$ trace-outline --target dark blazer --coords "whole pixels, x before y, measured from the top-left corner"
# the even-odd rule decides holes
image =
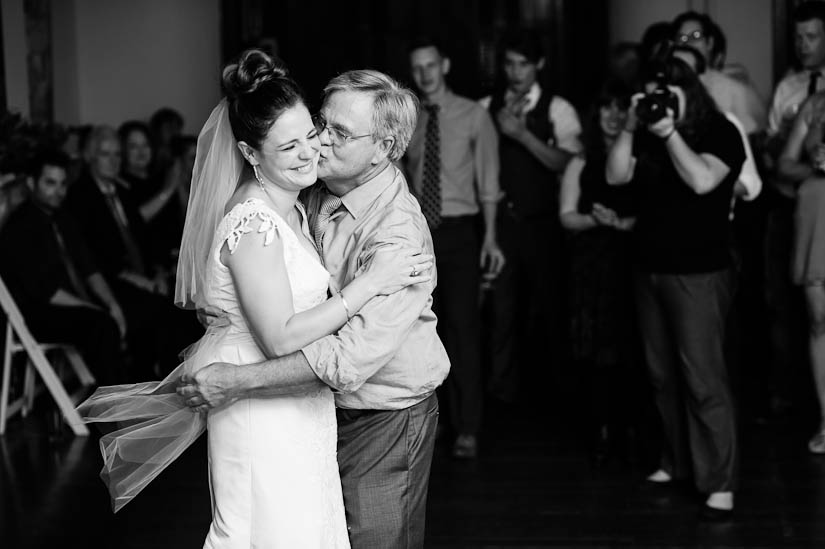
[[[36,311],[48,306],[50,300],[57,290],[61,289],[76,294],[61,253],[52,224],[57,225],[68,254],[82,282],[97,269],[76,223],[67,212],[63,211],[50,215],[30,201],[26,201],[13,212],[0,233],[0,273],[21,310],[27,318]]]
[[[71,186],[66,200],[65,207],[77,221],[87,243],[102,274],[108,279],[112,279],[125,269],[129,268],[128,252],[116,220],[110,209],[105,197],[87,169]],[[129,229],[139,249],[145,266],[149,269],[155,258],[150,250],[146,224],[140,214],[138,206],[131,197],[130,192],[117,185],[117,194],[122,204],[129,223]]]

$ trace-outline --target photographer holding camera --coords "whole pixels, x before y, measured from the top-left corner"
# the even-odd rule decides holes
[[[746,155],[736,127],[722,115],[694,72],[684,61],[672,57],[651,67],[645,79],[647,94],[634,96],[624,129],[607,154],[606,179],[611,184],[635,183],[639,198],[634,238],[636,300],[646,359],[664,429],[664,441],[660,469],[648,477],[650,482],[663,483],[692,476],[697,489],[708,496],[701,514],[706,519],[725,519],[732,513],[738,466],[735,413],[723,350],[725,323],[733,292],[728,213],[734,186]]]

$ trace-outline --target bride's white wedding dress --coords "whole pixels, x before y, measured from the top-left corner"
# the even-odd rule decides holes
[[[327,387],[305,394],[275,397],[243,399],[208,412],[209,469],[213,519],[204,548],[305,548],[332,549],[349,547],[341,487],[336,457],[336,419],[332,392]],[[230,272],[220,259],[222,245],[226,243],[230,252],[252,231],[265,233],[265,242],[270,242],[277,232],[283,242],[284,257],[296,313],[313,307],[326,300],[329,275],[314,252],[304,246],[285,220],[259,199],[250,199],[233,207],[218,226],[207,268],[206,287],[207,302],[227,312],[229,325],[217,330],[210,330],[212,341],[202,343],[197,363],[226,362],[242,365],[265,360],[243,316]],[[305,230],[308,234],[305,214],[299,205]]]

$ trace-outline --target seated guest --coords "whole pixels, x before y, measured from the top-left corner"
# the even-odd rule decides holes
[[[184,124],[184,120],[180,113],[173,109],[168,107],[164,107],[156,111],[150,118],[149,126],[155,154],[153,161],[153,172],[161,177],[165,177],[166,173],[170,168],[173,161],[172,143],[175,137],[181,135]]]
[[[634,389],[642,386],[633,369],[640,357],[634,353],[638,336],[632,321],[635,313],[632,292],[630,232],[634,222],[634,186],[609,186],[605,180],[606,152],[624,127],[631,91],[620,80],[607,84],[601,92],[589,124],[585,129],[584,155],[574,157],[569,163],[562,179],[560,195],[560,222],[570,235],[570,266],[571,352],[581,372],[587,394],[585,402],[594,438],[593,457],[599,462],[608,457],[610,439],[617,441],[625,436],[630,425],[628,411],[632,406]]]
[[[171,272],[175,263],[171,253],[172,248],[177,248],[183,227],[177,228],[180,223],[181,214],[179,210],[180,202],[177,198],[177,186],[180,182],[170,168],[163,178],[152,172],[153,151],[148,126],[138,121],[128,121],[119,128],[118,133],[121,141],[122,157],[122,167],[120,176],[128,185],[128,190],[133,201],[137,203],[141,215],[147,226],[147,236],[153,247],[152,254],[166,272]]]
[[[174,138],[171,143],[172,155],[172,163],[165,176],[165,189],[171,189],[173,196],[157,221],[159,236],[159,245],[168,251],[169,255],[173,260],[171,265],[176,266],[177,259],[189,198],[189,193],[196,154],[197,144],[197,137],[189,135],[181,135]],[[173,268],[171,274],[173,279],[175,273]]]
[[[153,255],[148,251],[146,226],[136,204],[118,176],[121,158],[119,138],[112,128],[101,126],[93,130],[87,143],[86,156],[87,167],[68,193],[67,206],[78,221],[87,243],[100,267],[101,272],[111,286],[123,308],[130,328],[127,334],[130,349],[135,356],[136,376],[153,378],[161,373],[172,369],[177,363],[177,353],[197,337],[197,330],[193,325],[194,319],[191,314],[175,308],[170,298],[165,296],[167,289],[165,274],[152,265]]]
[[[121,364],[121,338],[128,329],[122,309],[105,280],[98,270],[71,215],[62,208],[67,189],[67,173],[69,158],[59,151],[46,151],[37,156],[29,180],[30,198],[12,213],[0,234],[0,271],[35,338],[42,341],[68,343],[76,346],[101,385],[124,382]]]

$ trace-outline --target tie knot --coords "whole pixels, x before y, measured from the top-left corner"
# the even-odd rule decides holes
[[[440,110],[440,106],[436,104],[426,104],[425,103],[424,108],[430,116],[436,116]]]
[[[329,217],[333,213],[340,207],[342,203],[342,199],[336,195],[330,194],[326,194],[323,199],[321,205],[319,209],[319,215],[322,216]]]

